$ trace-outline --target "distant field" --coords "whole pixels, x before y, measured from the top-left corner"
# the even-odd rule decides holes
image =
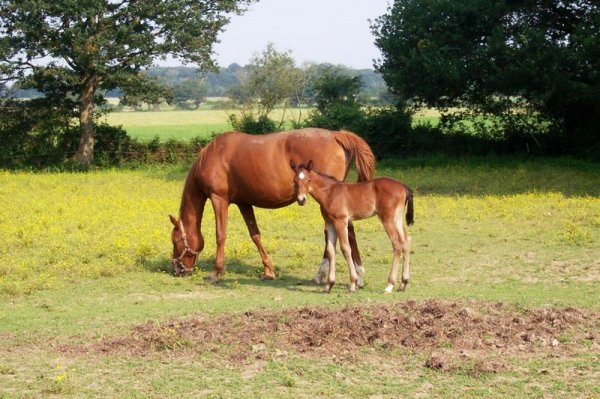
[[[227,116],[236,111],[230,110],[200,110],[193,111],[153,111],[131,112],[114,112],[107,114],[104,118],[110,125],[121,125],[130,136],[142,140],[150,140],[157,136],[164,140],[171,139],[188,140],[198,136],[205,137],[213,133],[221,133],[232,129]],[[286,111],[286,120],[292,118],[297,119],[300,114],[299,110],[295,109]],[[283,109],[276,109],[271,115],[272,119],[279,121],[283,113]],[[309,112],[304,108],[301,115],[305,115]]]
[[[142,140],[150,140],[158,136],[161,140],[174,139],[186,141],[199,136],[206,137],[213,133],[221,133],[232,129],[227,117],[236,111],[230,110],[212,110],[202,109],[194,111],[183,111],[179,110],[161,111],[115,112],[107,114],[104,118],[110,125],[121,125],[130,136]],[[420,111],[414,116],[413,123],[426,122],[437,124],[440,116],[438,111],[431,109]],[[286,111],[286,120],[296,120],[300,117],[304,118],[308,115],[309,109],[292,109]],[[283,109],[277,109],[271,114],[271,118],[278,121],[282,118]]]
[[[110,113],[104,118],[110,125],[121,125],[128,133],[132,137],[144,140],[149,140],[157,136],[164,140],[169,139],[187,140],[199,136],[207,136],[212,133],[220,133],[231,129],[231,125],[227,122],[227,115],[232,111],[218,110],[201,110],[197,111],[163,111],[125,112],[116,112]]]

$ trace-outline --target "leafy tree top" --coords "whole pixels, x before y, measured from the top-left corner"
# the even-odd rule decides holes
[[[170,55],[187,62],[194,63],[204,70],[213,68],[212,46],[217,40],[217,36],[229,19],[230,13],[241,12],[242,7],[254,0],[34,0],[0,0],[0,50],[2,79],[21,78],[27,70],[64,68],[75,73],[74,79],[81,79],[85,76],[96,75],[103,88],[113,88],[126,82],[131,75],[152,64],[156,59]]]

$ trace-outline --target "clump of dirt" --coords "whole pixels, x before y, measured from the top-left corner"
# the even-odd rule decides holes
[[[469,372],[475,375],[503,370],[505,366],[499,359],[508,354],[524,355],[552,351],[566,356],[570,351],[591,347],[582,342],[598,338],[592,333],[600,328],[600,312],[571,308],[558,309],[552,308],[523,309],[501,303],[429,300],[424,302],[408,301],[391,304],[355,305],[340,309],[313,307],[275,311],[254,311],[208,319],[198,316],[161,323],[151,322],[133,327],[128,335],[115,338],[105,338],[88,349],[94,351],[150,356],[168,353],[170,357],[209,351],[222,351],[233,360],[260,359],[275,351],[294,352],[310,356],[324,353],[339,356],[366,347],[389,350],[406,348],[413,352],[430,354],[424,366],[444,372],[469,365]]]

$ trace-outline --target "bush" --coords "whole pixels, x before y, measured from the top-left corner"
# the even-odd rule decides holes
[[[261,115],[257,118],[252,114],[245,114],[240,117],[234,114],[229,114],[229,120],[234,130],[251,134],[262,134],[278,131],[278,126],[276,122],[270,119],[265,115]]]
[[[64,110],[50,106],[42,99],[37,99],[26,101],[22,101],[11,99],[3,99],[0,104],[0,159],[0,167],[15,168],[31,167],[38,168],[59,163],[67,156],[74,154],[72,143],[69,133],[73,126],[72,115],[65,115]]]

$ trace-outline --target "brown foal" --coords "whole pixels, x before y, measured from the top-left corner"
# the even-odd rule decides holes
[[[336,239],[339,238],[341,250],[348,264],[350,277],[349,291],[355,291],[358,277],[348,238],[348,225],[351,221],[363,219],[378,215],[392,243],[394,257],[385,292],[391,293],[397,280],[400,258],[403,258],[402,280],[398,291],[404,291],[409,280],[409,263],[410,241],[404,221],[410,226],[414,221],[413,198],[411,189],[402,183],[391,178],[383,177],[364,182],[354,183],[344,183],[332,177],[313,170],[313,161],[297,166],[292,160],[290,164],[295,173],[294,183],[297,202],[304,206],[308,193],[319,203],[322,215],[326,223],[327,233],[326,255],[329,261],[329,269],[326,286],[324,292],[329,293],[335,282],[335,253]]]

